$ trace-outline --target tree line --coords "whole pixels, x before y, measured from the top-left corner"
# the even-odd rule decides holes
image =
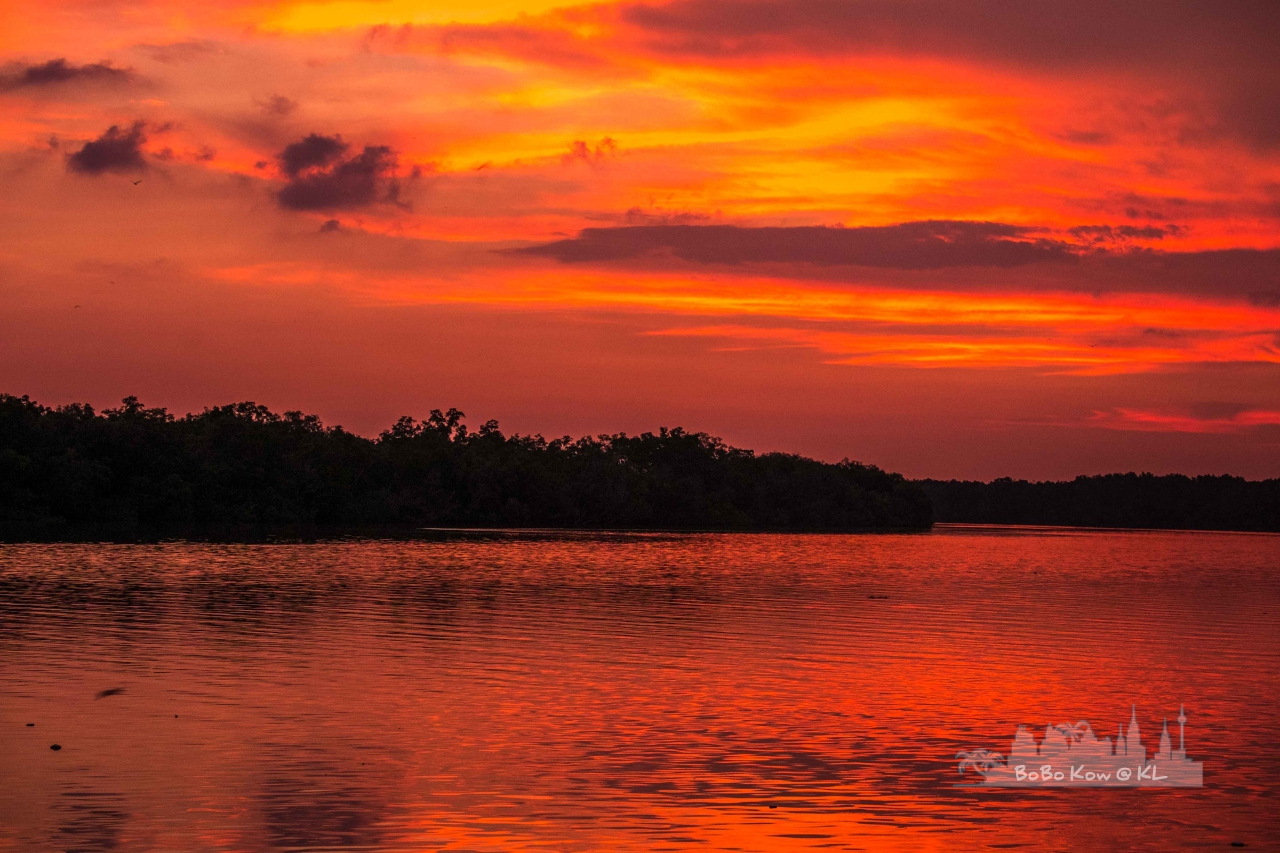
[[[1189,476],[1126,473],[1079,477],[1067,482],[1032,482],[1002,478],[991,482],[922,480],[916,481],[930,498],[936,522],[1067,526],[1260,531],[1280,532],[1280,479],[1250,481],[1234,476]]]
[[[458,409],[434,410],[422,422],[406,416],[372,440],[297,411],[278,414],[248,401],[178,417],[130,397],[101,413],[82,403],[49,408],[24,397],[0,394],[0,539],[51,539],[84,536],[179,535],[223,530],[290,528],[534,527],[601,529],[836,531],[926,529],[931,525],[931,505],[921,488],[900,476],[848,460],[833,464],[785,453],[754,454],[706,434],[675,428],[632,436],[622,433],[574,439],[504,434],[492,419],[473,432]]]

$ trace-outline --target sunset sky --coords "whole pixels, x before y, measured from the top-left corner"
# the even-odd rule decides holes
[[[585,4],[534,2],[6,0],[0,17],[0,390],[52,405],[84,400],[102,408],[129,394],[180,413],[245,398],[373,435],[400,415],[456,406],[507,431],[584,434],[683,425],[743,446],[865,461],[912,476],[1057,478],[1119,470],[1280,476],[1280,10],[1278,2],[1016,2],[1012,0],[689,0]]]

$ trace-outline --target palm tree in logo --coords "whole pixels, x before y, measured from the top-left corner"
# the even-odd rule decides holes
[[[1054,728],[1060,731],[1064,736],[1068,742],[1081,743],[1087,734],[1092,739],[1096,739],[1090,725],[1087,721],[1081,720],[1074,724],[1064,723],[1054,726]]]
[[[964,774],[967,770],[972,769],[984,775],[988,774],[996,767],[1004,763],[1004,757],[1001,753],[984,749],[975,749],[973,750],[963,750],[957,753],[956,757],[961,759],[958,769],[959,774]]]

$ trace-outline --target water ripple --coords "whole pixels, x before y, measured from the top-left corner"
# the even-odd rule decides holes
[[[421,540],[277,545],[32,545],[0,546],[0,850],[480,850],[1079,849],[1263,846],[1279,835],[1273,799],[1280,765],[1272,711],[1280,678],[1280,536],[954,528],[916,536],[434,534]],[[979,791],[957,787],[956,751],[979,746],[1005,751],[1016,727],[1087,718],[1104,735],[1126,718],[1133,703],[1152,744],[1162,719],[1188,708],[1188,748],[1207,768],[1203,790]]]

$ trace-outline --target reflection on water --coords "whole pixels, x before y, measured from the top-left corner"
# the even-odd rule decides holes
[[[1280,768],[1275,711],[1280,671],[1280,536],[960,528],[913,536],[635,535],[440,536],[414,542],[336,542],[307,545],[0,546],[0,850],[745,850],[1140,849],[1264,847],[1280,834],[1274,799]],[[1147,733],[1186,706],[1190,757],[1206,762],[1203,790],[978,790],[957,788],[957,750],[1007,743],[1017,727],[1086,719],[1104,733],[1127,719],[1133,703]]]

